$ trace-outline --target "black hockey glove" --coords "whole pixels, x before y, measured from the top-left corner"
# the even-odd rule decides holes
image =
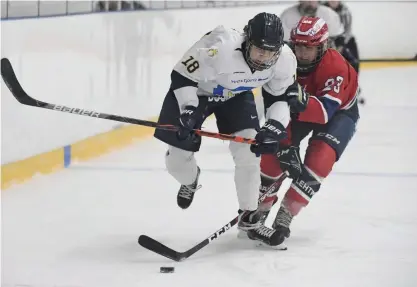
[[[308,93],[297,83],[295,81],[295,83],[288,87],[286,91],[286,96],[287,102],[290,107],[291,112],[296,113],[304,112],[307,107],[309,97]]]
[[[180,116],[179,121],[180,122],[179,129],[177,132],[177,137],[180,141],[185,140],[189,137],[195,127],[196,123],[197,123],[196,114],[196,110],[197,108],[193,106],[186,106],[184,110]]]
[[[281,169],[285,172],[286,171],[288,171],[289,175],[290,178],[295,179],[299,178],[302,172],[302,165],[299,153],[299,147],[291,146],[288,147],[283,149],[278,152],[277,155],[280,162]]]
[[[277,154],[279,147],[279,142],[287,137],[287,132],[283,125],[279,122],[270,118],[263,126],[260,130],[255,137],[256,143],[250,146],[250,150],[254,153],[258,155],[263,154]]]

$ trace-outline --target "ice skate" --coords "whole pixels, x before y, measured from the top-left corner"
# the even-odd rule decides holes
[[[192,184],[188,185],[181,185],[177,195],[177,203],[179,207],[183,209],[187,209],[191,204],[193,200],[195,192],[202,187],[200,186],[202,185],[198,185],[198,182],[200,174],[200,169],[198,166],[197,175],[197,176],[195,180]]]

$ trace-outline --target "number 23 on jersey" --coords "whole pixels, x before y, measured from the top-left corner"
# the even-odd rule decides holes
[[[344,79],[342,76],[338,76],[334,78],[329,78],[325,83],[325,89],[324,87],[323,91],[329,91],[333,90],[334,92],[338,94],[340,91],[340,89]]]

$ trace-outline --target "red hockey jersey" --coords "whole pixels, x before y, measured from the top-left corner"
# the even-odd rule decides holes
[[[300,85],[302,85],[310,95],[308,104],[306,110],[299,114],[298,121],[309,122],[323,124],[327,123],[335,113],[337,111],[343,109],[349,109],[356,101],[358,86],[358,77],[357,73],[354,69],[344,58],[340,53],[333,49],[328,49],[315,70],[306,77],[297,76],[297,79]]]

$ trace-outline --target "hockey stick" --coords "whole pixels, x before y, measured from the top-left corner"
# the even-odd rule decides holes
[[[179,128],[179,126],[158,124],[157,122],[149,121],[109,114],[101,113],[94,111],[77,108],[73,108],[65,106],[39,101],[31,97],[24,91],[17,78],[10,62],[7,58],[1,58],[1,74],[5,83],[15,98],[22,104],[35,107],[57,111],[70,113],[78,115],[104,119],[131,124],[144,126],[176,132]],[[246,138],[232,135],[217,133],[194,129],[193,132],[198,135],[202,136],[243,143],[251,144],[256,143],[254,139]]]
[[[211,243],[213,240],[218,239],[221,235],[225,233],[234,226],[238,222],[239,216],[237,216],[221,228],[193,247],[185,252],[179,252],[172,249],[152,238],[146,235],[141,235],[138,239],[138,243],[143,247],[162,256],[178,262],[182,261],[193,255],[195,253]],[[288,176],[288,172],[285,172],[278,178],[258,200],[259,205],[267,196],[271,194],[274,189],[276,188],[280,181],[284,179]]]

